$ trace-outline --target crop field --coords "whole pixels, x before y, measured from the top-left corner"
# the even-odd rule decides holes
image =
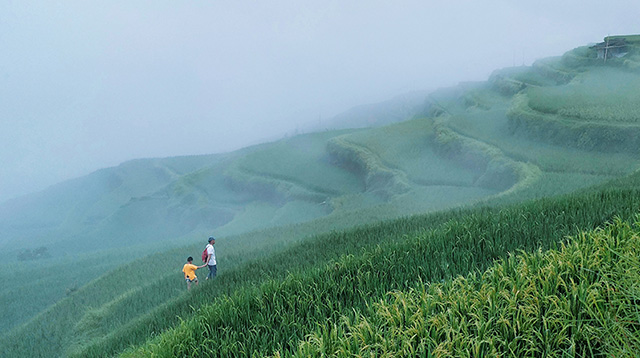
[[[0,357],[628,356],[639,349],[637,308],[638,270],[624,267],[636,267],[640,227],[640,75],[633,69],[636,53],[604,64],[598,60],[593,49],[582,47],[532,65],[494,71],[487,82],[468,82],[428,94],[422,107],[405,113],[405,120],[376,118],[376,123],[393,123],[377,127],[361,128],[374,105],[353,121],[353,128],[307,133],[218,155],[136,160],[108,168],[0,207]],[[201,283],[187,292],[180,269],[189,255],[198,263],[207,237],[214,234],[219,269],[215,282],[205,282],[206,267],[197,271]],[[348,115],[338,117],[341,128],[349,128]],[[48,255],[34,258],[33,252],[42,246]]]
[[[227,267],[221,274],[215,286],[202,285],[189,295],[181,289],[178,267],[168,271],[165,265],[152,264],[156,262],[181,262],[185,252],[198,252],[198,247],[177,249],[159,256],[153,256],[125,267],[79,290],[49,312],[30,322],[16,332],[28,340],[11,340],[11,335],[4,336],[1,347],[9,340],[16,354],[22,350],[35,352],[32,345],[20,349],[19,345],[30,341],[51,342],[65,342],[59,349],[71,349],[68,353],[77,352],[77,356],[100,356],[103,349],[115,352],[135,343],[140,344],[153,335],[178,323],[177,317],[187,318],[196,313],[192,308],[221,295],[232,294],[241,288],[251,290],[259,282],[285,278],[288,272],[304,272],[305,267],[322,267],[324,262],[351,253],[356,256],[381,245],[386,248],[380,253],[387,252],[387,244],[395,245],[410,236],[449,222],[446,228],[439,232],[449,232],[442,240],[450,243],[450,237],[466,237],[469,241],[484,237],[493,239],[493,246],[508,237],[521,237],[518,248],[538,247],[542,237],[549,236],[548,246],[579,227],[587,229],[601,224],[617,215],[628,217],[640,208],[640,202],[634,191],[620,190],[616,192],[599,192],[570,196],[561,200],[547,200],[509,210],[489,209],[460,211],[422,216],[382,224],[347,232],[309,238],[293,248],[285,249],[288,245],[276,239],[288,236],[285,231],[264,232],[271,242],[262,246],[251,243],[252,237],[238,238],[237,244],[251,245],[232,249],[223,244],[218,249],[228,257],[224,262]],[[150,278],[148,283],[129,282],[126,278],[134,265],[140,265],[140,276]],[[53,320],[59,325],[65,314],[69,329],[56,330],[55,334],[43,328]],[[451,220],[471,220],[474,224],[464,224],[452,232]],[[476,260],[490,260],[503,249],[495,248],[495,253],[483,259],[475,258],[467,263],[473,265]],[[452,265],[445,259],[448,253],[442,252],[441,270]],[[637,187],[636,179],[618,186],[626,188]],[[42,345],[47,347],[43,355],[56,352],[52,345]],[[445,277],[458,274],[456,270],[448,272]],[[75,339],[80,340],[73,345],[73,350],[69,345]],[[86,327],[86,321],[93,322],[91,328]],[[102,315],[103,319],[95,319],[96,315]],[[149,292],[154,292],[153,297],[147,297]],[[281,254],[270,256],[284,249]],[[454,245],[455,251],[461,247]]]
[[[337,132],[323,132],[298,136],[274,143],[264,150],[253,152],[237,161],[235,169],[246,172],[250,175],[261,176],[294,183],[327,196],[344,194],[362,190],[362,185],[354,175],[330,164],[326,157],[326,142],[332,138],[350,131],[339,131]]]
[[[597,67],[587,71],[575,74],[570,82],[561,86],[541,87],[531,86],[515,96],[511,108],[507,111],[509,131],[532,137],[552,144],[578,148],[582,150],[614,153],[623,152],[636,154],[639,147],[638,136],[640,132],[638,112],[640,77],[638,73],[616,67]]]
[[[640,119],[639,111],[640,107],[640,75],[612,68],[603,68],[596,71],[590,71],[581,75],[568,84],[550,88],[531,88],[526,93],[529,99],[529,105],[532,109],[540,112],[554,114],[586,121],[598,121],[618,123],[638,123]]]
[[[598,356],[608,354],[615,356],[627,356],[640,351],[640,331],[637,308],[635,303],[640,275],[640,221],[632,225],[626,222],[617,221],[605,227],[591,232],[583,232],[568,240],[560,249],[512,256],[499,261],[482,274],[472,273],[444,283],[420,284],[406,291],[393,291],[363,313],[352,316],[343,316],[332,326],[322,326],[303,340],[292,357],[321,357],[326,355],[349,356],[461,356],[470,355],[475,357],[507,354],[515,356]],[[278,352],[274,356],[289,356]]]
[[[567,235],[578,235],[582,231],[604,225],[616,216],[631,220],[640,208],[640,196],[635,175],[635,190],[598,190],[501,209],[482,209],[463,213],[452,213],[449,221],[434,228],[407,234],[406,238],[390,242],[382,241],[373,247],[366,247],[358,254],[346,255],[312,270],[291,274],[282,281],[269,280],[260,286],[243,289],[203,307],[194,318],[183,322],[175,328],[124,356],[179,356],[187,354],[195,356],[289,356],[298,351],[301,341],[320,350],[318,354],[339,354],[339,341],[351,337],[343,330],[345,324],[356,323],[360,317],[370,315],[373,306],[389,297],[388,292],[412,292],[429,283],[484,271],[498,258],[507,258],[508,254],[519,251],[533,252],[539,249],[558,248]],[[356,237],[366,237],[356,231],[347,234]],[[391,310],[404,309],[400,303]],[[578,349],[586,349],[584,340]]]
[[[580,188],[604,182],[618,176],[630,173],[640,166],[640,160],[635,154],[623,152],[601,152],[551,144],[528,137],[509,135],[509,119],[505,114],[511,104],[510,98],[503,98],[494,101],[489,109],[479,110],[463,115],[445,116],[447,126],[459,133],[498,148],[504,155],[516,161],[525,162],[538,168],[541,173],[538,179],[523,188],[519,198],[538,198],[567,193]],[[531,90],[541,90],[547,87],[533,88]],[[493,91],[490,87],[484,91]]]
[[[480,173],[472,168],[467,168],[461,163],[439,156],[433,143],[435,135],[433,121],[429,119],[424,118],[403,122],[403,123],[356,133],[346,136],[346,140],[352,143],[368,149],[371,153],[378,153],[381,162],[388,167],[402,171],[405,175],[406,179],[414,184],[430,185],[446,184],[460,186],[473,186],[474,177],[478,176]]]

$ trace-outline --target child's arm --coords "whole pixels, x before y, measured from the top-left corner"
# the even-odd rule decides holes
[[[197,266],[197,268],[202,268],[208,265],[206,263],[200,266]]]

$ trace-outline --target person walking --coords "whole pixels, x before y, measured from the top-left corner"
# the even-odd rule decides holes
[[[212,279],[216,277],[217,273],[217,268],[216,261],[215,250],[213,245],[215,244],[215,238],[213,237],[209,237],[208,242],[209,242],[207,246],[206,245],[207,255],[207,259],[205,263],[208,267],[209,269],[209,273],[206,279],[207,281],[210,277]]]
[[[186,281],[188,290],[190,290],[191,286],[191,283],[195,281],[196,285],[198,285],[198,280],[196,275],[195,272],[198,268],[202,268],[206,265],[197,266],[193,264],[192,263],[193,259],[191,256],[187,258],[187,262],[183,267],[182,272],[184,273],[185,281]]]

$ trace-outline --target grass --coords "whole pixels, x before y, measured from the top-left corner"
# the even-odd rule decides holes
[[[499,209],[485,208],[452,216],[442,227],[406,235],[404,240],[384,241],[385,244],[365,249],[359,254],[346,255],[335,261],[301,273],[292,273],[284,281],[270,280],[259,286],[242,289],[202,307],[195,318],[183,321],[177,328],[157,337],[138,349],[129,352],[124,356],[252,356],[271,355],[278,351],[285,355],[295,352],[300,341],[320,327],[336,325],[346,317],[353,319],[392,290],[408,290],[421,283],[434,282],[487,269],[495,259],[507,257],[509,252],[538,250],[557,247],[565,235],[573,234],[602,225],[616,216],[631,218],[640,208],[640,193],[637,188],[638,176],[634,176],[634,189],[592,191],[551,200],[547,199],[517,206]],[[406,234],[397,228],[393,230],[393,237]],[[350,232],[343,240],[349,237],[369,237]]]
[[[407,176],[404,180],[414,183],[428,183],[463,186],[473,186],[473,179],[479,174],[477,170],[471,169],[454,160],[449,160],[439,155],[434,147],[434,124],[432,119],[424,118],[419,118],[397,124],[351,134],[346,137],[348,142],[366,149],[370,152],[377,154],[381,166],[399,170]]]
[[[532,88],[527,91],[528,103],[531,109],[540,112],[559,115],[579,120],[613,123],[638,123],[640,116],[638,112],[640,104],[640,75],[614,68],[603,68],[586,72],[567,85],[545,88]]]
[[[360,191],[362,187],[360,182],[350,174],[330,164],[326,159],[325,147],[327,142],[335,137],[353,131],[332,131],[297,136],[276,142],[264,150],[253,152],[237,161],[234,169],[247,172],[252,175],[283,180],[303,186],[310,190],[332,196]]]
[[[101,253],[99,262],[95,261],[97,256],[85,254],[72,255],[62,258],[37,261],[27,261],[19,263],[19,279],[16,278],[16,263],[5,263],[0,270],[0,300],[3,304],[0,307],[1,322],[0,331],[3,334],[29,321],[31,317],[38,315],[44,308],[49,307],[64,299],[92,281],[92,277],[98,277],[111,270],[116,266],[124,264],[146,253],[147,247],[133,247],[126,250],[106,250]],[[83,267],[79,272],[78,267]]]
[[[509,135],[508,128],[508,119],[505,115],[506,109],[480,115],[464,117],[460,116],[451,117],[447,125],[461,134],[492,145],[499,148],[508,156],[516,160],[531,163],[539,167],[542,171],[560,173],[581,173],[593,175],[616,176],[627,174],[637,168],[640,163],[637,156],[630,153],[621,152],[617,153],[592,151],[566,146],[562,144],[550,144],[528,136],[517,136]]]
[[[585,122],[562,117],[558,115],[552,115],[534,111],[529,107],[528,98],[523,93],[515,97],[513,106],[507,113],[509,120],[509,128],[511,133],[524,134],[553,144],[579,148],[583,150],[605,152],[621,152],[636,153],[640,147],[638,136],[640,132],[640,127],[636,125],[600,122]]]
[[[328,356],[341,357],[456,356],[497,357],[506,355],[521,357],[581,357],[630,356],[640,351],[640,319],[637,302],[640,291],[640,221],[633,225],[618,220],[603,228],[581,233],[565,242],[558,250],[540,251],[511,256],[499,261],[482,274],[474,273],[441,283],[420,283],[406,291],[393,291],[354,318],[344,315],[333,325],[322,325],[299,344],[295,357],[315,357]],[[289,356],[276,351],[275,356]]]
[[[602,67],[591,68],[587,71],[576,73],[570,82],[564,85],[548,87],[533,87],[525,89],[514,98],[512,106],[507,113],[510,131],[528,136],[557,145],[569,146],[591,151],[637,153],[639,147],[638,136],[640,132],[638,110],[640,82],[640,75],[636,72],[614,66]]]

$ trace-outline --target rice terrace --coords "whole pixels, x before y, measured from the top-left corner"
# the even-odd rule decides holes
[[[640,35],[614,36],[527,65],[496,69],[485,81],[467,82],[416,96],[398,97],[372,107],[358,107],[342,115],[334,128],[299,134],[226,153],[133,160],[0,204],[0,263],[0,357],[635,357],[640,356]],[[206,238],[215,233],[219,272],[213,282],[205,281],[206,267],[197,271],[201,281],[187,292],[179,269],[190,254],[198,266]],[[378,117],[374,124],[362,125],[362,117]]]

